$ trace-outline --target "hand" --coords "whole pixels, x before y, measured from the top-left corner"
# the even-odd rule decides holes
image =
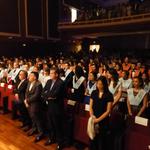
[[[95,125],[96,124],[100,122],[99,121],[96,117],[94,120]]]
[[[28,105],[26,98],[24,101],[24,103],[27,109],[29,107],[29,103]]]
[[[132,112],[129,112],[129,116],[132,116],[133,115]]]
[[[27,100],[25,98],[24,103],[25,104],[26,104]]]
[[[72,93],[74,93],[74,89],[72,87],[71,92]]]
[[[19,95],[17,94],[15,94],[15,98],[18,102],[19,98]]]
[[[55,100],[57,98],[49,97],[48,96],[48,100]]]
[[[85,95],[89,96],[89,90],[86,89],[85,94]]]
[[[29,106],[29,104],[27,103],[25,105],[27,109]]]

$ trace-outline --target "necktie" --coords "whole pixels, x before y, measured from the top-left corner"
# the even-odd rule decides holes
[[[33,83],[31,83],[29,89],[30,92],[33,86]]]
[[[54,85],[55,81],[53,79],[52,81],[52,85],[51,83],[50,91],[51,91]]]
[[[19,85],[18,86],[18,90],[21,85],[23,81],[20,81]]]

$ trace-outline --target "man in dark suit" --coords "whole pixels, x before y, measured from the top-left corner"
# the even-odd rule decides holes
[[[37,130],[39,134],[36,136],[35,141],[36,142],[40,141],[43,137],[44,134],[42,122],[42,104],[41,106],[42,102],[41,99],[42,85],[38,80],[39,74],[36,72],[31,72],[29,76],[29,82],[27,87],[25,101],[24,100],[25,105],[27,108],[29,112],[30,117],[32,121],[32,129],[28,132],[28,136],[30,136],[37,132]]]
[[[43,93],[42,95],[48,106],[47,115],[48,123],[48,127],[49,137],[45,144],[45,145],[49,145],[56,142],[58,143],[57,149],[61,149],[64,147],[63,142],[63,125],[62,121],[63,113],[63,99],[64,85],[63,81],[59,78],[59,73],[57,68],[51,68],[50,71],[50,77],[51,79],[47,81],[47,82],[44,88]]]
[[[19,111],[20,115],[21,118],[20,118],[23,124],[22,127],[23,127],[30,124],[31,122],[30,123],[30,118],[27,110],[24,103],[26,89],[27,89],[28,82],[27,77],[27,72],[23,70],[22,69],[19,73],[19,80],[21,80],[17,83],[16,83],[14,91],[15,96],[15,100],[13,101],[12,102],[12,117],[14,120],[17,116],[17,111]]]
[[[70,97],[72,85],[73,78],[74,74],[73,69],[74,69],[74,65],[73,64],[69,64],[67,61],[65,64],[65,71],[66,69],[65,76],[64,84],[65,92],[65,98],[69,99],[68,98]]]

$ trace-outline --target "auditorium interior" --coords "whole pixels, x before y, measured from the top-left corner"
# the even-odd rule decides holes
[[[150,150],[150,49],[150,0],[0,0],[0,150]]]

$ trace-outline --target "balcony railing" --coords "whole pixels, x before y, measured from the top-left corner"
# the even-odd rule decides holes
[[[77,21],[73,23],[65,22],[60,22],[59,24],[59,28],[60,30],[63,29],[80,28],[89,27],[93,26],[91,27],[97,27],[110,25],[121,24],[130,23],[141,22],[145,22],[150,21],[150,13],[146,13],[144,14],[136,15],[121,17],[117,18],[105,19],[95,20],[81,21]]]

